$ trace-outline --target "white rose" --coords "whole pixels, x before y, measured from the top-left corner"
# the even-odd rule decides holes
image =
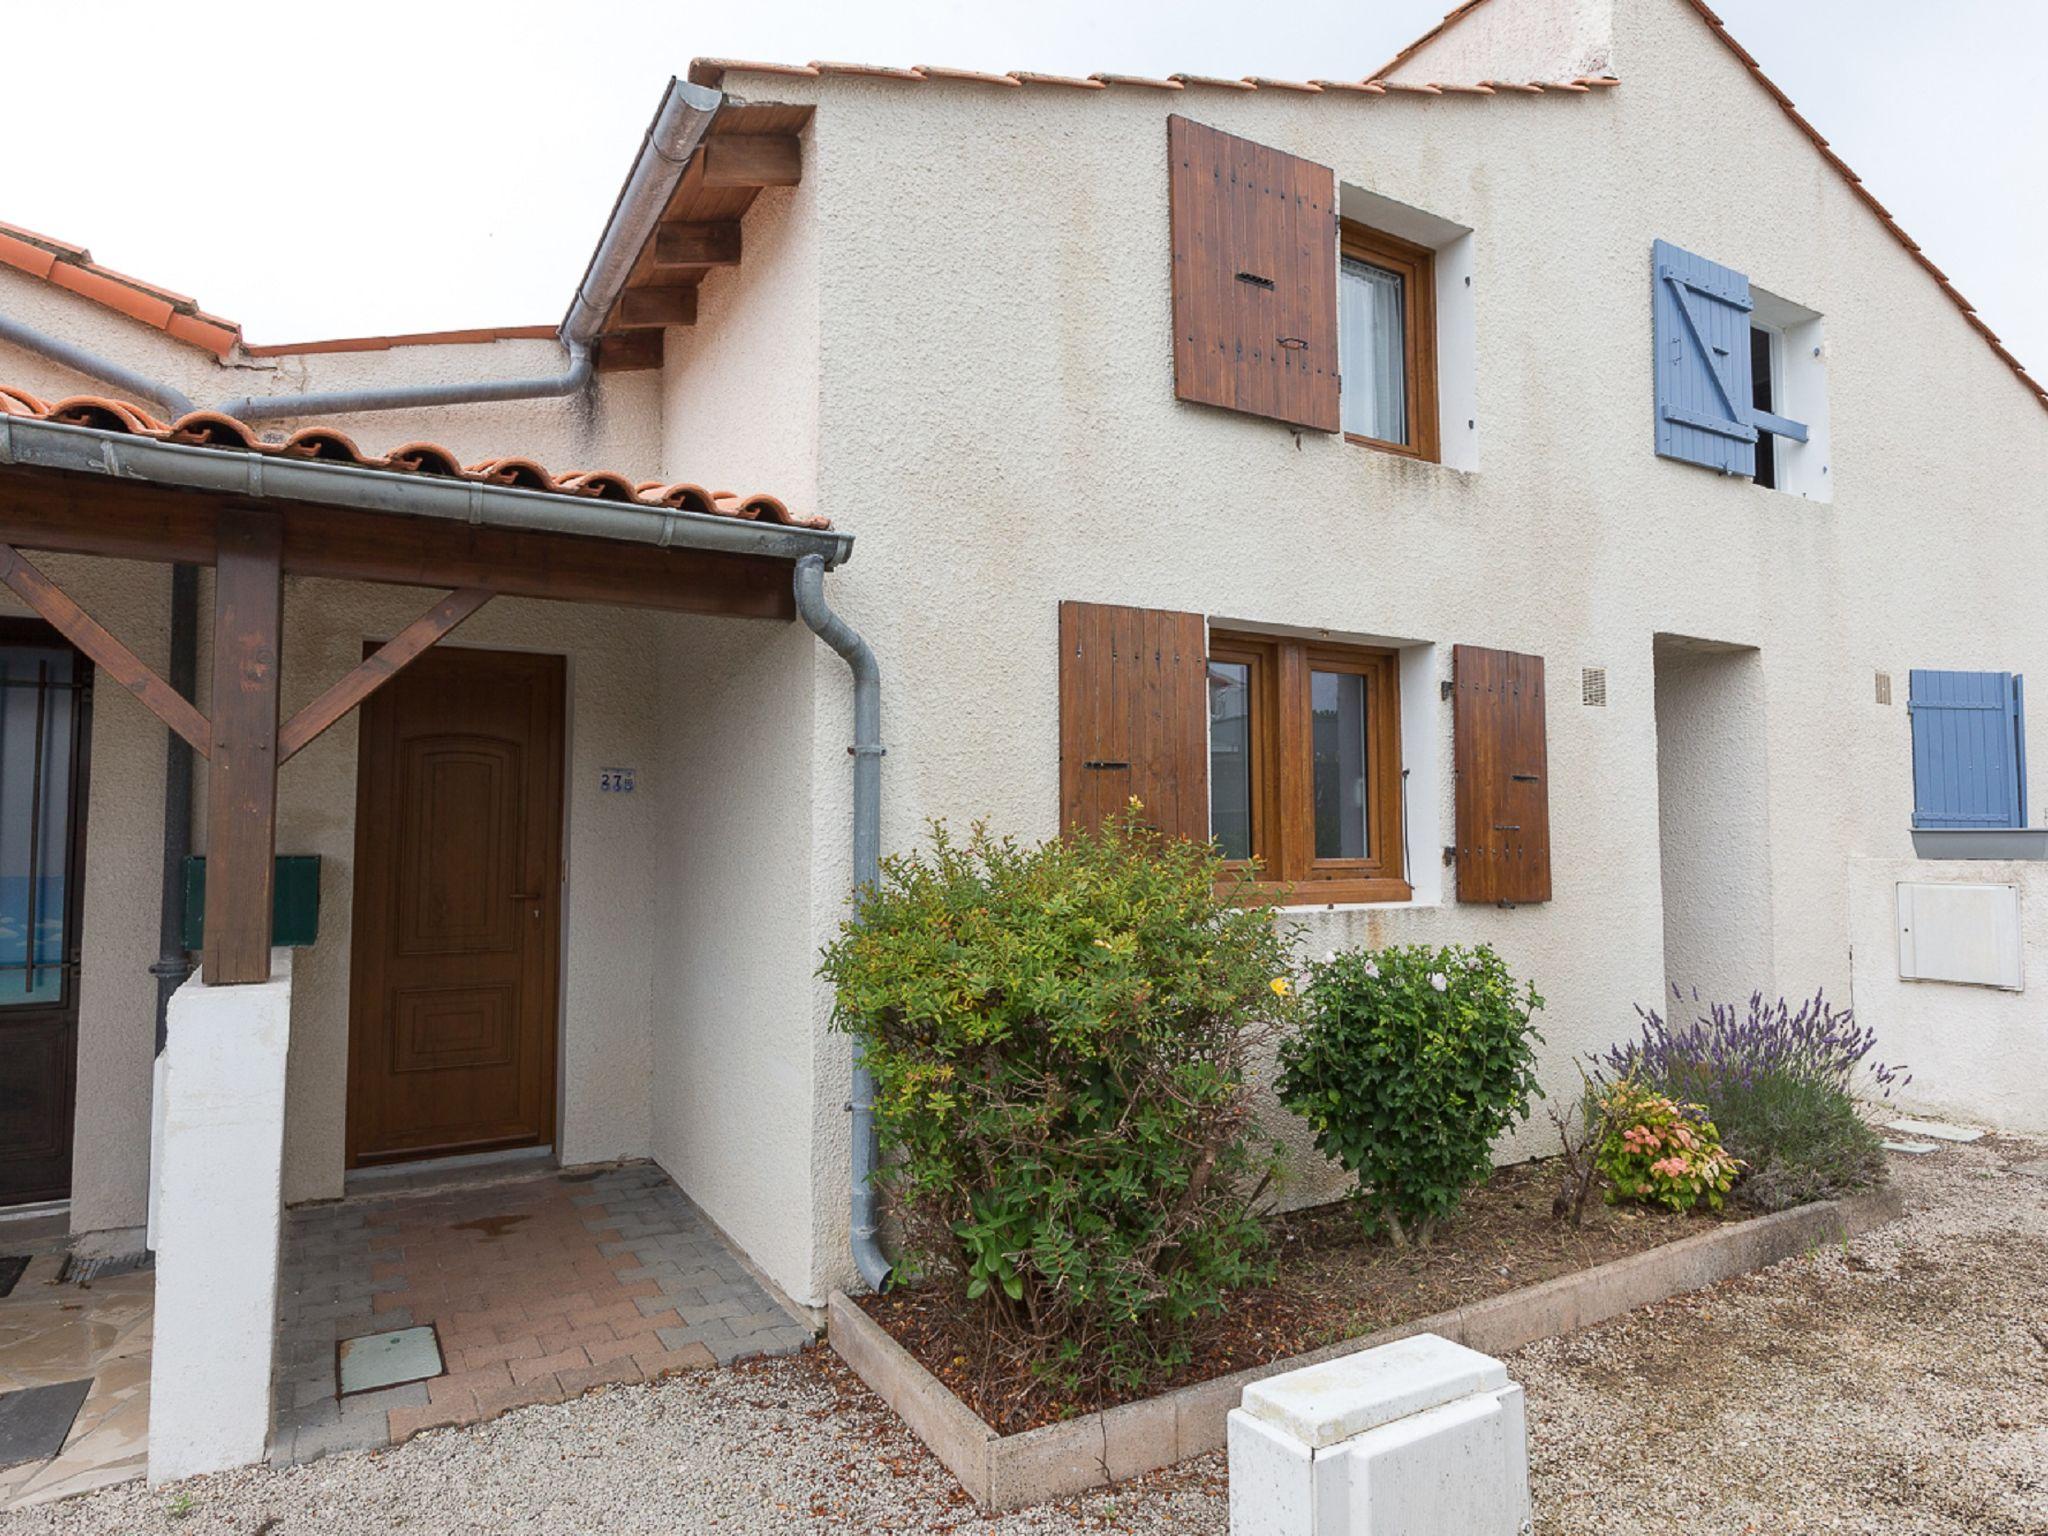
[[[1433,989],[1440,993],[1447,991],[1448,979],[1444,972],[1431,973],[1430,980]]]

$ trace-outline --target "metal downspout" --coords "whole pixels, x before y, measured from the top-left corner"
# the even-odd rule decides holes
[[[112,385],[127,394],[166,409],[173,416],[183,415],[193,409],[190,399],[180,391],[75,344],[36,329],[0,313],[0,339],[94,379]]]
[[[804,555],[795,564],[794,589],[797,612],[807,626],[846,661],[854,677],[853,808],[853,870],[856,893],[872,888],[879,880],[881,739],[879,666],[868,643],[827,605],[823,592],[824,559],[818,555]],[[872,1180],[879,1156],[873,1116],[873,1084],[859,1039],[853,1041],[851,1088],[851,1252],[862,1279],[878,1293],[888,1288],[892,1266],[879,1246],[877,1199]]]
[[[580,392],[593,376],[595,343],[611,308],[661,218],[671,195],[725,99],[720,92],[672,77],[606,224],[605,230],[556,335],[567,352],[567,368],[554,376],[241,398],[224,401],[218,410],[244,421],[560,397]]]

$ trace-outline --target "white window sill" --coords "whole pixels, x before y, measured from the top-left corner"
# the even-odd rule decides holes
[[[1444,905],[1440,900],[1411,900],[1405,901],[1354,903],[1322,903],[1290,904],[1274,909],[1284,914],[1339,914],[1359,912],[1384,911],[1434,910]]]

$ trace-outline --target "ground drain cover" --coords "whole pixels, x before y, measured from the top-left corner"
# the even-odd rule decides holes
[[[439,1376],[444,1369],[436,1331],[430,1324],[344,1340],[338,1347],[337,1363],[340,1395],[347,1396]]]
[[[29,1260],[28,1256],[0,1256],[0,1299],[10,1295],[28,1266]]]
[[[84,1257],[75,1253],[67,1254],[57,1277],[58,1284],[77,1284],[134,1272],[152,1266],[154,1253],[143,1251],[131,1254],[94,1257]]]
[[[58,1454],[93,1383],[90,1378],[78,1381],[26,1389],[0,1394],[0,1469],[48,1459]]]

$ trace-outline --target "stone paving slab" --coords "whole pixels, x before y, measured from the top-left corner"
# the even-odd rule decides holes
[[[647,1380],[765,1355],[790,1355],[814,1342],[813,1331],[777,1304],[683,1193],[652,1164],[628,1164],[594,1173],[543,1174],[472,1186],[302,1209],[288,1214],[280,1292],[272,1462],[285,1463],[398,1442],[423,1429],[474,1422],[520,1406],[561,1400],[600,1385]],[[445,1372],[423,1383],[339,1399],[335,1395],[335,1351],[341,1340],[429,1323],[438,1333]]]

